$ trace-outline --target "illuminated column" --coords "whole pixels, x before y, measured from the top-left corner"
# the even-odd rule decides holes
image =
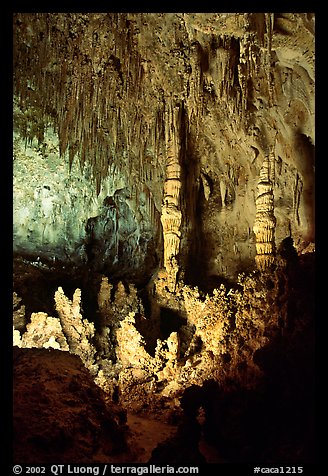
[[[168,134],[167,142],[166,179],[164,185],[164,192],[161,219],[163,229],[164,249],[164,266],[167,272],[168,278],[168,286],[171,291],[174,291],[176,285],[177,275],[179,268],[177,257],[180,249],[182,214],[180,208],[181,172],[181,167],[179,161],[179,154],[180,148],[177,144],[178,140],[175,127],[175,122],[172,114],[168,114],[169,122]]]
[[[258,269],[263,271],[273,264],[275,255],[275,233],[276,219],[274,215],[274,200],[272,176],[273,174],[274,158],[272,153],[270,157],[266,157],[263,162],[262,167],[260,172],[260,176],[257,188],[256,209],[256,216],[253,228],[256,238],[256,255],[255,259]]]

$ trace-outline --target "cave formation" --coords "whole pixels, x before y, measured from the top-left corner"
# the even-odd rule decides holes
[[[13,450],[15,463],[115,462],[180,464],[235,463],[305,464],[314,462],[314,146],[314,13],[14,13],[13,18],[13,254],[14,427]]]

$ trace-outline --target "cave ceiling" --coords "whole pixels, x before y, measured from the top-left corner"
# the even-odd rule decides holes
[[[145,274],[159,264],[174,267],[172,259],[178,256],[179,266],[192,275],[192,263],[200,267],[207,276],[220,275],[231,277],[253,265],[257,250],[254,223],[258,218],[258,185],[263,164],[270,161],[271,214],[274,219],[274,244],[277,248],[284,238],[291,235],[299,252],[314,241],[314,13],[15,13],[13,19],[14,45],[14,247],[16,251],[80,262],[94,260],[97,266],[106,263],[116,272],[115,263],[129,274],[140,268]]]

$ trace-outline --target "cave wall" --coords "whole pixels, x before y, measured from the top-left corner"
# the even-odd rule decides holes
[[[18,134],[14,133],[14,167],[13,188],[14,192],[13,211],[14,253],[54,264],[59,263],[70,263],[79,266],[87,264],[94,270],[101,271],[108,269],[114,274],[119,271],[121,277],[126,270],[131,274],[143,271],[145,262],[155,267],[157,258],[153,240],[158,234],[159,213],[157,219],[151,220],[152,211],[147,189],[138,190],[138,196],[136,201],[136,187],[127,187],[125,177],[114,169],[103,182],[99,194],[96,193],[90,170],[87,164],[82,168],[76,161],[69,170],[68,161],[62,160],[59,153],[58,138],[49,128],[41,145],[35,140],[25,146]]]
[[[125,275],[150,274],[157,266],[166,267],[174,279],[179,272],[192,282],[219,276],[235,278],[239,272],[254,267],[258,237],[253,229],[257,214],[258,185],[263,164],[270,158],[270,182],[273,194],[274,250],[290,235],[299,253],[314,241],[314,14],[308,13],[48,13],[16,13],[14,19],[14,251],[70,263],[87,263],[95,269]]]

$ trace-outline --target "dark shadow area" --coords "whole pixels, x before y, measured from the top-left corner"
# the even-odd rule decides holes
[[[205,200],[202,180],[199,180],[200,174],[200,169],[199,160],[194,150],[194,141],[191,133],[185,132],[188,130],[187,117],[182,124],[182,131],[184,131],[181,150],[182,176],[182,187],[181,191],[182,201],[182,209],[184,210],[182,228],[184,240],[182,238],[180,249],[180,261],[183,265],[185,271],[184,282],[193,286],[200,286],[202,282],[206,279],[206,258],[203,250],[204,238],[202,222],[203,204]]]
[[[288,294],[287,320],[275,329],[268,327],[268,344],[256,351],[253,357],[253,363],[261,369],[262,375],[255,386],[249,388],[246,382],[237,384],[232,377],[219,383],[213,379],[206,380],[202,386],[192,385],[186,389],[180,401],[184,413],[178,423],[176,435],[158,446],[153,452],[150,462],[161,462],[165,456],[167,464],[178,462],[190,462],[199,457],[198,449],[187,459],[180,437],[185,428],[189,428],[190,439],[186,438],[185,448],[189,449],[199,441],[199,430],[203,439],[225,463],[254,463],[267,466],[292,465],[299,466],[316,463],[317,457],[316,439],[315,360],[314,282],[314,254],[296,255],[292,241],[288,236],[277,251],[286,264],[282,271],[285,275],[284,289]],[[200,426],[194,421],[202,408],[204,414]],[[273,286],[273,282],[268,275],[266,284],[269,288]],[[177,325],[176,318],[172,316],[172,325]]]
[[[57,462],[82,464],[103,461],[96,451],[100,449],[109,461],[130,461],[132,454],[128,444],[128,429],[126,423],[126,411],[114,403],[106,402],[104,393],[94,382],[78,356],[62,351],[43,349],[21,349],[14,346],[13,355],[13,404],[15,411],[13,422],[13,440],[12,457],[14,463],[25,464],[41,464]]]
[[[148,463],[163,464],[202,464],[206,463],[206,459],[199,449],[199,444],[202,432],[201,425],[197,419],[198,412],[201,402],[201,388],[195,385],[193,385],[186,389],[181,399],[181,406],[183,414],[178,424],[176,434],[172,437],[157,445],[154,449]]]
[[[87,258],[87,265],[92,271],[110,275],[112,280],[124,279],[145,285],[159,262],[154,239],[149,232],[141,231],[134,214],[127,203],[130,197],[130,189],[120,189],[111,196],[106,197],[103,202],[102,214],[89,218],[86,227],[85,250]]]
[[[276,33],[286,36],[290,36],[292,33],[292,29],[293,25],[290,24],[290,22],[283,13],[274,13],[274,18],[273,31]]]
[[[206,237],[204,236],[202,222],[203,211],[204,193],[202,182],[201,182],[197,191],[194,191],[195,196],[193,196],[194,204],[194,210],[186,208],[191,215],[187,218],[188,222],[192,224],[192,228],[189,230],[188,245],[188,253],[186,259],[185,283],[193,286],[198,286],[202,289],[204,288],[207,281],[207,261],[206,250],[209,246],[204,247],[204,242],[208,243]]]
[[[202,405],[205,411],[204,435],[208,442],[216,446],[224,458],[232,462],[254,462],[270,464],[315,463],[315,333],[314,288],[315,284],[314,273],[314,254],[297,256],[291,238],[286,238],[277,252],[286,260],[285,274],[286,278],[284,291],[288,293],[286,322],[280,331],[271,331],[269,343],[254,353],[253,361],[264,373],[255,389],[239,388],[230,383],[228,390],[220,386],[214,381],[206,382],[203,386],[203,400]]]
[[[223,458],[232,463],[250,463],[255,461],[259,464],[300,464],[313,463],[315,459],[314,397],[313,358],[308,332],[292,350],[286,342],[273,342],[257,354],[255,360],[264,372],[264,377],[256,389],[236,388],[228,391],[223,389],[215,381],[204,383],[202,404],[206,417],[203,429],[206,441],[217,448]]]
[[[186,319],[184,319],[175,311],[169,308],[162,307],[160,317],[160,339],[164,340],[167,339],[172,332],[179,332],[182,325],[186,325],[187,323]]]
[[[14,259],[13,272],[14,291],[21,297],[25,308],[25,315],[28,322],[33,312],[45,312],[50,316],[57,317],[54,296],[60,286],[67,297],[71,300],[76,289],[81,289],[82,296],[81,311],[84,317],[97,325],[97,309],[98,311],[97,297],[101,280],[101,275],[94,273],[90,273],[87,269],[74,266],[68,266],[58,262],[54,264],[44,260],[40,261],[33,261],[30,257],[22,258],[21,256]]]

